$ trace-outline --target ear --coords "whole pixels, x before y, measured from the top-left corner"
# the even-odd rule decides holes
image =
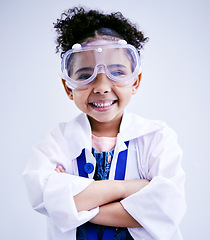
[[[63,79],[62,78],[62,82],[65,90],[68,96],[72,101],[73,99],[73,93],[72,89],[71,89],[66,85],[66,81]]]
[[[140,73],[137,78],[135,82],[132,86],[132,95],[136,94],[137,91],[140,85],[142,74],[143,73]]]

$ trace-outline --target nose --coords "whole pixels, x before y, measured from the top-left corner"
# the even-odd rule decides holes
[[[108,77],[107,77],[105,73],[99,73],[96,77],[93,83],[93,92],[96,93],[102,94],[109,93],[111,90],[112,83],[111,82]]]

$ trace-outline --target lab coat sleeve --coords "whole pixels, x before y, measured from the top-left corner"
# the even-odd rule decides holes
[[[98,208],[87,211],[77,212],[74,200],[74,196],[85,189],[93,180],[74,175],[74,167],[73,160],[68,160],[68,152],[64,138],[62,134],[62,126],[60,125],[48,136],[46,140],[34,146],[31,158],[23,174],[27,189],[31,206],[37,211],[50,217],[60,231],[65,232],[71,230],[88,221],[98,213]],[[63,165],[69,174],[55,172],[55,169],[58,163]]]
[[[171,240],[177,240],[182,239],[178,226],[185,212],[186,207],[185,202],[184,188],[185,178],[185,174],[181,166],[182,151],[177,143],[177,137],[173,130],[167,127],[166,127],[152,135],[151,134],[139,140],[139,145],[143,160],[141,160],[143,166],[148,166],[145,170],[147,179],[151,180],[148,185],[138,192],[121,201],[123,206],[131,216],[139,222],[143,228],[134,228],[129,229],[130,232],[135,239],[160,240],[164,239]]]

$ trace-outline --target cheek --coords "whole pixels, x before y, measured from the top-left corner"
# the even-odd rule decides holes
[[[129,102],[132,96],[132,89],[129,88],[129,89],[126,88],[122,90],[119,95],[118,95],[121,100],[121,101],[125,102]]]
[[[73,98],[75,105],[79,108],[84,107],[85,104],[86,106],[87,101],[87,97],[84,93],[80,92],[76,92],[73,94]]]

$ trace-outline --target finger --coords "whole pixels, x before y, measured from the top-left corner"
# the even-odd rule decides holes
[[[58,168],[60,172],[65,173],[66,173],[66,172],[63,166],[59,165],[57,165],[57,169]]]
[[[56,167],[55,171],[59,173],[60,173],[60,170]]]

